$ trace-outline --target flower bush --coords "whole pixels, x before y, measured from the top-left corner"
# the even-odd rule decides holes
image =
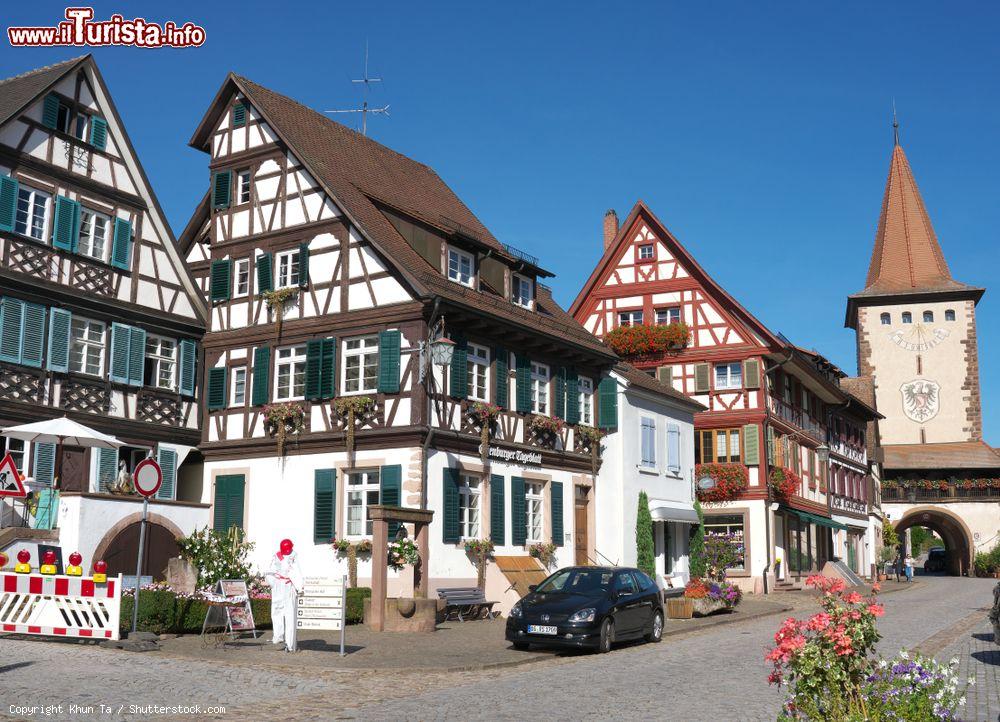
[[[640,325],[620,326],[606,334],[604,340],[618,355],[625,357],[632,357],[681,349],[689,343],[690,328],[683,322],[662,325]]]
[[[978,576],[988,576],[1000,571],[1000,543],[997,543],[991,550],[984,552],[976,552],[973,565],[975,571]]]
[[[222,533],[206,527],[178,540],[180,555],[198,569],[198,588],[210,587],[222,579],[249,579],[253,576],[248,557],[254,547],[254,543],[246,540],[242,531],[235,526],[230,528],[229,533]]]
[[[551,543],[538,542],[529,546],[528,549],[529,556],[539,559],[545,568],[549,568],[554,560],[557,547]]]
[[[404,538],[389,542],[387,551],[388,565],[394,569],[400,569],[407,565],[415,565],[419,560],[419,551],[414,541],[408,538]]]
[[[684,597],[692,599],[704,599],[716,602],[721,602],[725,608],[732,608],[739,604],[742,598],[742,590],[734,584],[724,581],[715,581],[693,578],[688,583],[685,588]]]
[[[276,439],[279,456],[283,456],[289,434],[296,436],[300,435],[304,429],[305,423],[305,409],[297,403],[286,402],[264,405],[263,412],[268,432]]]
[[[959,708],[966,703],[964,691],[960,691],[957,670],[959,660],[955,657],[947,665],[916,654],[911,660],[909,653],[903,650],[892,661],[880,660],[861,688],[861,697],[867,710],[869,719],[902,720],[953,720]],[[969,678],[968,684],[974,684],[974,678]]]
[[[719,580],[725,579],[727,569],[743,565],[745,549],[742,538],[732,534],[709,532],[704,535],[704,554],[706,574],[710,579]]]
[[[697,479],[708,476],[714,479],[716,483],[712,489],[697,489],[697,496],[700,501],[709,502],[720,502],[734,500],[749,487],[749,472],[745,465],[737,463],[705,463],[707,464],[696,464],[695,475]]]
[[[801,478],[793,471],[789,469],[781,467],[773,467],[769,475],[769,485],[773,494],[777,499],[786,501],[796,494],[801,488]]]

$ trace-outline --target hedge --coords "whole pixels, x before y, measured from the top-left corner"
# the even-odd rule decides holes
[[[141,591],[138,624],[139,630],[160,634],[167,633],[200,633],[205,618],[207,607],[201,600],[178,597],[171,591]],[[351,624],[361,623],[363,615],[363,600],[371,596],[371,588],[360,587],[347,589],[346,623]],[[250,599],[256,625],[259,630],[271,627],[270,599]],[[122,596],[120,627],[123,632],[131,629],[133,606],[133,597]]]

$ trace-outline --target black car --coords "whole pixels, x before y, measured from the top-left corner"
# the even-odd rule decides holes
[[[941,547],[934,547],[929,550],[927,558],[924,564],[924,572],[937,572],[945,570],[947,562],[947,557],[945,548]]]
[[[662,639],[664,615],[662,597],[656,582],[636,568],[583,566],[560,569],[536,586],[512,608],[506,624],[506,638],[517,649],[524,649],[531,645],[570,648],[593,648],[600,652],[608,652],[615,641],[643,638],[651,642],[658,642]]]

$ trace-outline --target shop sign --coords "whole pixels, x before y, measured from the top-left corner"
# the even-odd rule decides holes
[[[525,466],[541,466],[542,462],[542,456],[540,452],[526,451],[521,449],[504,447],[494,445],[490,445],[488,451],[490,458],[509,463],[513,463]]]

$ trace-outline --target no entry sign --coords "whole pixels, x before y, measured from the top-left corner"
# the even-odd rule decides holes
[[[158,463],[153,459],[145,459],[136,465],[133,475],[133,484],[137,492],[148,498],[154,495],[158,490],[162,483],[162,472]]]

